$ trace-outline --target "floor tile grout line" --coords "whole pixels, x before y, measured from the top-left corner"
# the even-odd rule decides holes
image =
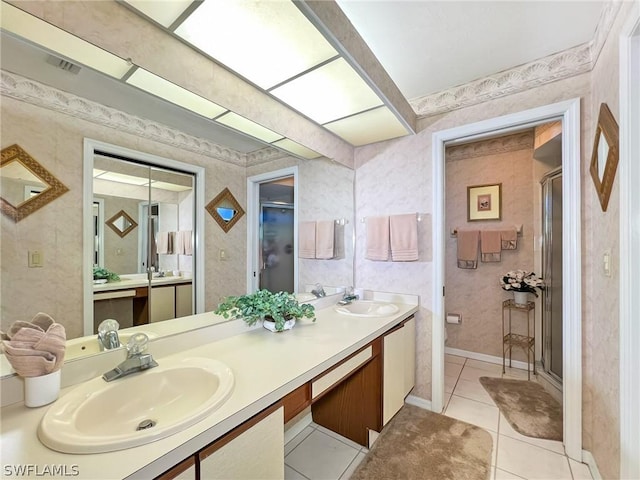
[[[325,435],[338,441],[351,448],[360,452],[362,448],[366,448],[361,446],[357,448],[350,444],[338,438],[339,434],[335,434],[338,436],[334,436],[332,435],[327,433],[320,429],[315,429],[319,432],[325,434]]]
[[[310,480],[309,477],[308,477],[300,472],[290,465],[286,464],[286,461],[285,464],[287,466],[294,471],[303,477],[304,479],[309,480]]]
[[[286,462],[286,457],[288,456],[296,450],[303,442],[307,440],[310,435],[317,429],[310,424],[309,427],[311,427],[313,431],[310,432],[294,447],[285,456],[285,464]],[[298,435],[301,435],[304,431],[303,429]],[[290,440],[291,441],[297,437],[297,436]],[[286,444],[285,447],[286,449]]]
[[[343,478],[344,475],[349,469],[353,463],[354,462],[355,462],[358,457],[358,454],[361,452],[358,452],[352,460],[338,478],[338,480],[343,480],[347,480],[346,478],[344,479]]]

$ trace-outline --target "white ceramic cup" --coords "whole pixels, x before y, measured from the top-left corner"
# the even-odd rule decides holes
[[[58,398],[60,390],[61,379],[60,370],[54,372],[46,375],[34,377],[24,377],[24,392],[25,396],[24,403],[26,407],[40,407],[51,403]]]

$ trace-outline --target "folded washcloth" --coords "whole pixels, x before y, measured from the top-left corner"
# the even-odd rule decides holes
[[[334,243],[335,231],[335,221],[331,220],[326,221],[320,221],[316,222],[315,258],[320,259],[331,259],[335,257]]]
[[[501,262],[501,232],[496,230],[489,230],[487,231],[481,231],[480,233],[481,241],[480,239],[481,257],[481,262]]]
[[[459,230],[457,233],[457,267],[463,269],[473,269],[477,268],[478,246],[479,234],[479,230]]]
[[[517,233],[516,229],[507,229],[509,230],[504,230],[500,232],[501,236],[501,246],[502,250],[513,250],[517,249]]]
[[[316,254],[316,222],[311,221],[309,222],[299,222],[299,257],[302,258],[314,259]]]
[[[370,260],[379,261],[387,261],[389,256],[390,235],[389,230],[389,216],[382,216],[380,217],[366,217],[366,245],[365,258]]]
[[[60,369],[64,360],[66,344],[66,333],[63,325],[56,323],[48,314],[38,313],[31,322],[16,321],[9,329],[9,340],[4,340],[3,347],[7,359],[18,374],[23,377],[35,377],[49,374]]]
[[[390,240],[392,261],[418,261],[418,244],[417,221],[417,216],[414,214],[394,215],[390,217]]]

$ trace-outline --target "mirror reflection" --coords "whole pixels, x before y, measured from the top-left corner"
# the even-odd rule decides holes
[[[224,188],[206,207],[206,209],[222,229],[224,232],[228,232],[240,219],[245,213],[241,206],[228,188]]]
[[[597,157],[598,175],[601,181],[604,177],[604,173],[608,158],[609,154],[609,146],[602,130],[598,138]]]
[[[109,227],[113,229],[116,233],[122,237],[126,236],[132,230],[137,227],[137,223],[123,210],[122,210],[113,217],[106,222]]]
[[[4,165],[0,170],[0,190],[4,199],[17,208],[46,189],[47,187],[43,180],[28,169],[23,164],[16,160]]]

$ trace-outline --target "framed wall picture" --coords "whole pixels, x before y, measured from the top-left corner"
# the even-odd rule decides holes
[[[602,103],[600,107],[598,121],[595,133],[590,168],[591,175],[601,206],[603,213],[607,210],[609,200],[618,163],[619,153],[619,133],[617,123],[606,103]]]
[[[479,185],[467,187],[467,197],[468,201],[467,216],[468,221],[501,220],[501,184],[491,184],[489,185]]]

